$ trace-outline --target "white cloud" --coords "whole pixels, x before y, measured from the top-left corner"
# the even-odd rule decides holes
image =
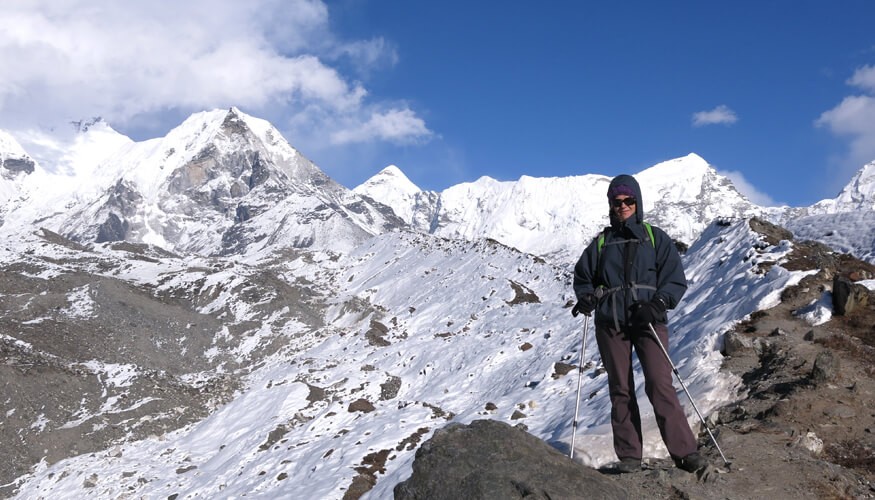
[[[268,119],[293,122],[298,114],[322,118],[309,124],[326,136],[337,132],[332,125],[357,123],[364,128],[374,120],[374,109],[386,109],[386,103],[369,102],[365,86],[340,72],[340,57],[362,66],[394,64],[398,57],[393,47],[382,39],[342,41],[330,31],[328,7],[320,0],[159,0],[120,2],[113,0],[12,0],[3,4],[4,15],[0,19],[0,60],[4,69],[0,85],[0,128],[19,128],[100,115],[113,125],[124,127],[134,120],[147,120],[168,110],[194,111],[235,106]],[[383,112],[387,117],[396,112],[421,125],[405,129],[426,137],[430,132],[408,107]],[[386,132],[373,138],[398,137]]]
[[[425,122],[408,109],[398,110],[394,109],[383,113],[374,113],[369,120],[365,123],[335,132],[331,137],[331,142],[335,144],[343,144],[355,142],[370,142],[376,140],[383,140],[404,143],[429,138],[433,133],[426,128]]]
[[[709,125],[720,124],[730,125],[738,121],[736,113],[726,105],[720,105],[709,111],[700,111],[692,114],[692,120],[693,126],[698,127]]]
[[[814,124],[819,127],[826,127],[835,135],[847,138],[848,142],[848,150],[844,156],[835,161],[845,169],[851,171],[858,169],[875,159],[875,66],[865,66],[856,70],[854,75],[846,82],[870,94],[847,96],[835,107],[822,113]]]
[[[772,207],[782,205],[774,200],[771,196],[759,190],[745,178],[742,172],[738,171],[718,171],[719,174],[728,178],[732,182],[736,189],[750,201],[755,204],[765,207]]]
[[[852,77],[846,82],[849,84],[870,92],[871,93],[875,93],[875,66],[868,66],[868,65],[857,69]]]

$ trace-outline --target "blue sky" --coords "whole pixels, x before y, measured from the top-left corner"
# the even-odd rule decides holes
[[[0,24],[0,60],[8,70],[6,85],[0,85],[0,128],[13,129],[46,124],[53,120],[101,115],[119,130],[139,140],[162,135],[194,111],[233,106],[273,122],[293,145],[341,183],[353,187],[389,164],[397,164],[420,188],[437,190],[486,175],[505,181],[530,176],[630,173],[693,152],[732,177],[759,202],[804,205],[835,195],[858,169],[875,157],[875,4],[869,1],[603,2],[495,2],[368,0],[262,0],[246,2],[218,0],[113,2],[108,0],[72,0],[63,2],[11,1]]]

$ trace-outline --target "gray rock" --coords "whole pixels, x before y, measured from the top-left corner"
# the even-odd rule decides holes
[[[129,226],[127,221],[122,221],[115,213],[110,213],[104,223],[99,226],[97,236],[95,240],[98,243],[118,241],[123,241],[128,231]]]
[[[742,351],[747,350],[752,348],[752,344],[750,340],[744,337],[737,332],[733,331],[730,331],[724,334],[724,342],[722,351],[721,351],[724,356],[732,356]]]
[[[22,158],[8,158],[5,160],[0,160],[0,166],[4,171],[0,171],[5,178],[11,178],[15,175],[21,173],[30,174],[34,172],[35,168],[35,162],[27,157]]]
[[[499,421],[489,420],[476,420],[469,425],[451,424],[439,430],[417,450],[411,477],[394,488],[394,499],[399,500],[426,499],[432,500],[483,499],[508,499],[587,498],[612,499],[629,498],[627,492],[608,478],[594,470],[573,461],[536,437]]]
[[[855,310],[864,308],[868,304],[869,292],[867,288],[862,285],[856,284],[847,278],[837,275],[833,279],[833,290],[832,294],[833,310],[835,314],[839,316],[849,314]]]
[[[815,383],[829,382],[835,380],[839,373],[839,359],[830,351],[823,351],[817,355],[810,376]]]

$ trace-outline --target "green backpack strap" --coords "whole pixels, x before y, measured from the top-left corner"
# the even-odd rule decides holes
[[[652,227],[648,222],[643,222],[643,224],[649,237],[652,246],[655,248],[655,240],[653,232]]]

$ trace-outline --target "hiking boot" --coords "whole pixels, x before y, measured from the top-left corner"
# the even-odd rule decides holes
[[[626,457],[628,458],[622,458],[613,468],[616,473],[629,473],[636,472],[641,470],[641,459],[632,458]]]
[[[708,466],[708,461],[697,452],[694,452],[682,458],[674,460],[677,467],[685,471],[692,473],[702,469]]]

